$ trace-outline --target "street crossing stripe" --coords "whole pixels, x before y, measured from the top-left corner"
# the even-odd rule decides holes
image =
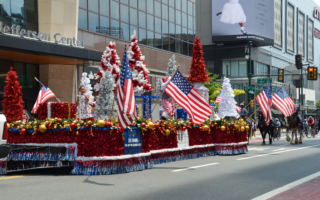
[[[210,166],[220,164],[218,163],[210,163],[212,164],[208,164],[197,166],[187,168],[176,170],[170,171],[173,172],[178,172],[187,170],[192,169],[194,169],[202,167]]]

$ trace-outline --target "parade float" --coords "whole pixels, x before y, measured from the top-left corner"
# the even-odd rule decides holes
[[[96,112],[93,120],[82,120],[77,113],[76,104],[61,102],[44,102],[38,105],[38,119],[24,123],[19,118],[7,124],[8,133],[7,140],[9,147],[7,156],[0,158],[0,175],[12,171],[45,167],[61,167],[68,166],[73,167],[71,174],[82,175],[93,175],[116,174],[148,169],[152,169],[154,165],[159,164],[216,155],[235,155],[247,152],[247,132],[250,126],[243,120],[234,118],[228,121],[222,118],[209,118],[211,114],[201,123],[196,123],[180,108],[176,118],[160,119],[158,102],[149,99],[159,99],[159,97],[151,97],[137,96],[145,92],[152,90],[145,62],[137,43],[135,34],[133,35],[128,52],[129,64],[132,72],[133,90],[136,95],[136,99],[143,98],[142,112],[137,108],[136,118],[124,129],[112,113],[115,104],[114,100],[114,81],[119,78],[119,63],[114,60],[117,56],[115,50],[114,43],[110,43],[102,58],[98,84],[95,88],[99,93],[96,103]],[[228,112],[234,113],[234,110],[224,108],[219,114],[229,117]],[[235,103],[229,99],[233,95],[228,93],[220,102]],[[203,79],[193,79],[194,82],[199,83],[208,81],[208,76],[203,76]],[[225,90],[232,93],[230,83],[226,80]],[[204,64],[200,62],[201,70],[205,70]],[[157,107],[158,112],[151,112]],[[114,59],[107,59],[113,55]],[[197,63],[196,58],[193,63]]]

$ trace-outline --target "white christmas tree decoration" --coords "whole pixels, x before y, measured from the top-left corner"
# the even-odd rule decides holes
[[[86,92],[84,93],[89,95],[89,103],[92,104],[94,99],[94,98],[92,94],[93,92],[92,93],[92,88],[90,83],[90,79],[88,77],[87,79],[87,74],[88,73],[84,72],[83,71],[82,76],[80,83],[80,86],[84,86],[86,91]]]
[[[110,71],[106,71],[100,81],[100,87],[99,94],[96,100],[96,104],[94,118],[96,120],[102,119],[105,120],[110,120],[110,114],[112,107],[114,97],[113,86],[113,79],[112,75]],[[116,105],[113,106],[112,118],[117,118],[117,114]]]
[[[234,99],[235,96],[232,87],[231,89],[230,79],[225,77],[222,85],[221,98],[218,111],[218,116],[222,119],[228,116],[229,117],[236,117],[238,114],[235,108],[236,102]]]
[[[97,83],[94,87],[95,91],[98,92],[99,92],[100,86],[100,80],[102,77],[104,72],[106,71],[110,71],[112,75],[113,83],[114,87],[116,87],[116,82],[118,81],[120,74],[119,76],[120,70],[119,66],[120,62],[120,59],[118,55],[116,49],[115,44],[114,42],[110,42],[110,43],[106,48],[106,49],[103,54],[101,59],[99,71],[97,74],[99,78]]]
[[[177,68],[178,67],[174,64],[176,63],[175,58],[175,54],[173,54],[171,58],[170,57],[167,69],[167,73],[166,76],[169,77],[171,77]]]

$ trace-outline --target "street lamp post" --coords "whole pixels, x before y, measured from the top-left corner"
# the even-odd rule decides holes
[[[249,43],[247,46],[247,50],[245,54],[245,57],[248,61],[249,59],[249,70],[248,74],[249,86],[251,86],[252,73],[251,70],[251,53],[252,43],[250,40]],[[250,98],[250,94],[248,90],[247,97],[247,104],[249,104]],[[250,106],[249,109],[250,111]]]

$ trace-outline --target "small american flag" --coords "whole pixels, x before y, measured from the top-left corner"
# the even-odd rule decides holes
[[[221,96],[221,89],[216,99],[215,103],[220,103],[221,99],[220,94]]]
[[[238,113],[239,112],[242,110],[241,107],[237,106],[236,104],[235,107]]]
[[[208,117],[212,112],[211,106],[206,101],[193,87],[183,76],[178,70],[177,71],[168,85],[165,90],[166,93],[179,105],[188,113],[191,118],[193,123],[196,124],[202,124]]]
[[[272,113],[271,115],[272,99],[272,88],[271,84],[265,88],[256,98],[262,112],[264,116],[266,125],[269,125],[270,119],[271,121]]]
[[[41,90],[39,92],[36,102],[33,107],[32,111],[30,112],[34,113],[38,113],[37,112],[39,105],[39,104],[43,103],[47,100],[52,97],[56,98],[55,94],[51,91],[48,87],[42,86]]]
[[[118,110],[118,120],[120,127],[126,128],[128,126],[135,120],[136,116],[136,108],[132,82],[131,72],[127,55],[127,51],[125,49],[123,61],[121,68],[120,75],[120,79],[118,80],[117,87]]]
[[[275,107],[280,110],[285,117],[290,116],[294,113],[296,112],[296,107],[295,103],[282,86],[277,92],[273,95],[272,102]]]

